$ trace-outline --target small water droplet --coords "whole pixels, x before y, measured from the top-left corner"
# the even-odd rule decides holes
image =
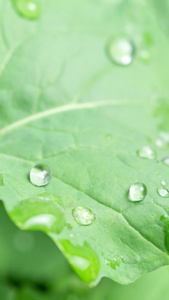
[[[138,151],[138,155],[142,158],[151,159],[155,159],[156,157],[155,151],[148,146],[144,146]]]
[[[134,54],[135,50],[133,44],[126,39],[124,38],[118,38],[120,39],[115,39],[110,42],[108,48],[109,55],[112,61],[117,64],[125,66],[130,64],[133,60],[134,58]]]
[[[75,208],[74,208],[72,212],[74,218],[78,224],[83,225],[85,226],[90,225],[92,224],[95,218],[95,216],[91,210],[85,207],[79,206]]]
[[[115,269],[120,266],[121,260],[121,259],[118,255],[114,255],[112,259],[105,259],[105,264],[109,266],[114,269]]]
[[[149,62],[151,57],[150,54],[150,52],[148,50],[144,49],[143,49],[139,51],[139,58],[144,62]]]
[[[163,163],[168,166],[169,166],[169,157],[167,157],[163,159]]]
[[[157,189],[158,194],[162,197],[165,198],[169,198],[169,191],[165,188],[161,188]]]
[[[3,179],[3,175],[0,171],[0,186],[3,186],[4,184]]]
[[[109,134],[109,133],[105,135],[105,138],[109,140],[112,139],[112,134]]]
[[[23,16],[24,17],[31,19],[38,19],[40,15],[40,6],[38,2],[34,0],[15,0],[14,3],[17,10],[19,14]]]
[[[160,138],[156,138],[154,141],[157,147],[161,147],[160,148],[164,146],[164,143],[162,139]]]
[[[61,249],[67,258],[70,263],[72,267],[76,272],[82,281],[89,284],[97,278],[99,271],[99,261],[98,257],[96,253],[90,245],[86,242],[81,246],[75,245],[70,242],[71,241],[63,240],[58,240]]]
[[[146,186],[142,183],[136,183],[132,185],[129,190],[129,200],[132,201],[139,201],[143,200],[146,196],[147,194],[147,190]]]
[[[52,172],[50,168],[46,165],[42,164],[38,164],[31,169],[30,174],[30,180],[33,185],[38,186],[43,186],[47,185],[50,181],[52,177]]]
[[[166,184],[166,181],[163,180],[161,183],[161,185],[166,186],[167,182]]]

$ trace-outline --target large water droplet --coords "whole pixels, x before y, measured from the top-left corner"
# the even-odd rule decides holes
[[[98,257],[96,253],[90,245],[86,242],[85,242],[83,246],[74,245],[69,241],[65,240],[61,240],[57,242],[59,242],[61,250],[63,251],[68,260],[72,267],[76,272],[82,281],[89,284],[97,278],[99,271],[99,261]]]
[[[38,2],[34,0],[14,0],[14,4],[16,8],[19,13],[20,14],[25,17],[31,19],[38,19],[40,15],[40,6]]]
[[[162,197],[165,198],[169,198],[169,193],[168,189],[164,188],[160,188],[158,189],[157,190],[158,194]]]
[[[167,157],[163,159],[163,163],[168,166],[169,166],[169,157]]]
[[[156,157],[155,151],[148,146],[144,146],[138,151],[138,155],[142,158],[151,159],[155,159]]]
[[[143,200],[146,196],[147,194],[147,190],[146,186],[142,183],[136,183],[132,185],[129,190],[129,200],[134,201],[139,201]]]
[[[3,175],[0,171],[0,186],[3,186],[4,184],[3,179]]]
[[[19,226],[24,229],[39,230],[46,232],[60,233],[63,228],[65,224],[64,211],[63,207],[63,203],[60,198],[53,194],[47,193],[43,193],[43,194],[35,196],[31,198],[21,201],[13,210],[11,214],[12,217]]]
[[[77,206],[79,207],[74,208],[72,212],[74,218],[78,224],[83,225],[91,225],[93,222],[95,218],[95,216],[91,210],[87,208],[81,206]]]
[[[38,164],[31,169],[30,174],[30,180],[33,185],[38,186],[43,186],[47,185],[50,181],[52,177],[52,172],[50,168],[46,165],[42,164]]]
[[[124,38],[118,38],[120,39],[115,39],[110,42],[108,49],[109,55],[112,61],[117,64],[120,65],[128,65],[133,61],[134,55],[134,48],[133,44],[126,39]]]

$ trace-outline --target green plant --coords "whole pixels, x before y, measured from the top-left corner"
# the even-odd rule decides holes
[[[169,236],[168,201],[167,179],[169,168],[167,159],[169,143],[168,98],[168,37],[166,28],[168,4],[164,0],[157,11],[157,1],[110,1],[102,0],[81,2],[74,0],[71,4],[67,1],[43,0],[37,7],[37,14],[31,15],[26,6],[28,2],[0,0],[1,19],[0,72],[0,197],[9,215],[18,227],[22,229],[42,230],[49,235],[64,254],[82,281],[91,285],[96,285],[102,277],[108,277],[121,284],[131,283],[143,274],[165,265],[169,264]],[[53,176],[49,184],[43,187],[34,186],[29,179],[29,174],[33,166],[40,163],[52,168]],[[130,188],[135,183],[143,184],[142,195],[132,196]],[[84,212],[88,219],[83,221]],[[38,216],[42,219],[33,219]],[[143,200],[139,202],[130,200]]]

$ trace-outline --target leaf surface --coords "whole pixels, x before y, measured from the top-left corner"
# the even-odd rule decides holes
[[[167,156],[169,143],[167,132],[169,125],[167,116],[168,74],[168,56],[169,44],[166,33],[162,31],[161,19],[151,3],[144,1],[108,1],[104,0],[79,2],[75,0],[70,5],[69,1],[41,0],[41,16],[39,20],[29,20],[18,15],[12,2],[0,0],[1,22],[0,73],[0,170],[2,174],[0,190],[0,196],[11,218],[20,228],[45,231],[55,241],[79,276],[84,282],[94,285],[104,276],[123,284],[131,283],[144,273],[169,263],[168,227],[169,200],[159,196],[157,192],[162,180],[167,180],[169,169],[161,160]],[[131,65],[124,67],[114,64],[107,53],[107,46],[112,38],[124,36],[135,45],[135,56]],[[52,169],[53,177],[50,183],[44,187],[33,186],[29,180],[30,169],[38,163],[44,163]],[[80,226],[73,217],[72,210],[80,205],[91,210],[95,216],[94,222],[89,226]],[[144,200],[138,203],[129,202],[128,192],[131,185],[137,182],[145,183],[148,193]],[[144,146],[149,146],[156,152],[156,158],[151,160],[140,158],[137,152]],[[149,59],[143,61],[142,51],[147,51]],[[158,147],[160,139],[162,146]]]

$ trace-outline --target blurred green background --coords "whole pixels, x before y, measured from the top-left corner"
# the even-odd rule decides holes
[[[83,300],[87,299],[92,300],[119,300],[123,299],[138,300],[169,300],[169,294],[168,286],[169,278],[169,267],[164,267],[151,273],[145,275],[134,283],[128,286],[122,286],[108,279],[104,278],[96,288],[90,288],[81,282],[71,269],[66,260],[49,237],[40,232],[25,232],[18,229],[10,220],[6,213],[2,203],[0,203],[0,299],[5,300],[52,300],[56,299],[63,300]]]

